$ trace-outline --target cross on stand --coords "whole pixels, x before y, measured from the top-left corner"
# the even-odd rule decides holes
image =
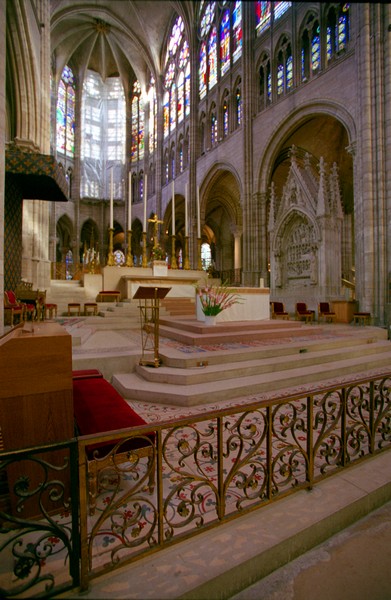
[[[158,219],[157,215],[155,213],[153,219],[148,219],[148,222],[154,224],[153,233],[153,241],[154,239],[153,247],[155,248],[159,246],[158,239],[158,225],[163,223],[163,221]]]

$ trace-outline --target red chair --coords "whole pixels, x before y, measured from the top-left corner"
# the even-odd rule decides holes
[[[321,318],[324,318],[326,322],[328,321],[332,322],[336,320],[336,314],[335,312],[331,310],[330,305],[328,302],[320,302],[318,306],[318,320],[319,322]]]
[[[272,319],[276,319],[280,318],[285,320],[289,320],[289,314],[285,309],[284,304],[281,302],[271,302],[271,305]]]
[[[4,291],[4,314],[10,314],[10,324],[12,328],[14,324],[14,317],[19,315],[19,321],[21,322],[25,320],[25,304],[18,302],[13,291],[7,290],[9,291]]]
[[[311,322],[314,320],[315,311],[307,309],[307,307],[306,303],[302,302],[298,302],[297,304],[296,302],[296,319],[299,320],[305,320],[306,323]]]

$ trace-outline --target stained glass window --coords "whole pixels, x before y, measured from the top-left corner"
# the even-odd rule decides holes
[[[284,67],[282,53],[280,53],[279,56],[278,60],[279,60],[277,68],[277,95],[279,96],[283,94],[284,90]]]
[[[167,137],[169,133],[169,93],[165,92],[163,100],[163,113],[164,133],[164,137]]]
[[[157,144],[157,103],[155,82],[153,77],[151,77],[149,90],[148,94],[149,106],[149,153],[152,154],[156,150]]]
[[[206,96],[207,90],[207,54],[206,49],[207,49],[205,40],[203,41],[200,48],[199,65],[199,93],[200,99]]]
[[[110,194],[110,186],[109,167],[113,169],[114,197],[119,198],[123,196],[123,169],[125,162],[126,124],[126,104],[123,86],[119,77],[110,77],[103,81],[100,75],[93,71],[87,71],[83,84],[81,108],[81,196],[97,198],[108,198]]]
[[[273,14],[274,20],[278,20],[291,6],[293,2],[287,1],[275,1],[273,5]]]
[[[182,122],[184,117],[184,74],[182,70],[181,72],[178,79],[178,90],[177,113],[177,117],[178,123]]]
[[[293,59],[291,54],[289,54],[286,63],[286,84],[287,90],[288,90],[292,89],[293,85]]]
[[[221,77],[229,70],[230,66],[230,10],[225,10],[223,14],[220,26],[220,61]]]
[[[211,114],[211,119],[210,123],[211,127],[211,144],[212,146],[216,144],[217,142],[217,118],[215,113],[214,110]]]
[[[317,22],[314,27],[312,40],[311,43],[311,68],[313,72],[317,71],[320,67],[320,30],[319,25]]]
[[[172,28],[167,48],[164,83],[165,90],[163,105],[164,137],[166,137],[174,131],[177,125],[183,122],[184,118],[190,114],[190,51],[188,42],[184,35],[184,24],[182,18],[178,16]]]
[[[185,116],[188,116],[190,113],[190,62],[188,61],[185,72]]]
[[[223,103],[223,133],[225,138],[228,134],[229,130],[229,120],[228,103],[226,99],[225,99]]]
[[[237,125],[240,126],[242,122],[242,107],[241,90],[239,86],[236,91],[236,107]]]
[[[56,145],[57,151],[69,157],[74,157],[74,140],[75,118],[75,86],[74,77],[71,69],[66,65],[63,70],[58,89],[56,113]]]
[[[346,3],[342,5],[338,21],[338,51],[340,51],[346,47],[349,37],[349,5],[350,4]]]
[[[144,155],[144,103],[142,97],[140,83],[136,81],[133,87],[133,92],[131,108],[132,113],[131,116],[131,127],[132,131],[131,142],[131,161],[137,161],[142,159]]]
[[[175,83],[172,83],[170,91],[170,102],[169,121],[170,133],[174,130],[176,126],[177,108],[176,86]]]
[[[259,76],[261,108],[264,108],[271,100],[271,79],[270,58],[265,52],[262,57],[262,62],[259,71]]]
[[[265,1],[257,0],[255,3],[255,14],[256,34],[259,36],[270,27],[271,22],[271,18],[272,10],[271,12],[272,2],[270,1]]]
[[[237,0],[234,5],[232,16],[232,34],[233,48],[232,57],[234,63],[239,59],[242,53],[242,4],[241,0]]]
[[[213,27],[209,38],[208,47],[208,70],[209,72],[208,85],[209,91],[217,82],[217,32],[216,27]]]

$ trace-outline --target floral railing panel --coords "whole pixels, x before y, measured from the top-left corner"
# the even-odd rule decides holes
[[[86,524],[83,536],[88,542],[88,563],[82,562],[84,569],[83,582],[89,577],[188,536],[301,489],[311,488],[315,483],[341,469],[391,446],[391,409],[389,377],[376,380],[356,382],[349,386],[326,389],[302,397],[296,396],[223,410],[154,426],[155,440],[153,458],[137,458],[131,453],[127,462],[113,460],[112,469],[99,473],[96,512],[88,516],[87,491],[84,511]],[[149,425],[133,431],[132,439],[151,433]]]
[[[321,480],[346,467],[391,447],[391,410],[390,387],[391,375],[318,391],[311,394],[264,401],[167,422],[93,436],[85,436],[66,444],[0,454],[0,486],[9,490],[0,497],[0,597],[49,597],[78,584],[80,575],[81,589],[86,588],[91,578],[228,520],[302,489],[310,488]],[[53,449],[59,452],[60,460],[52,460]],[[104,447],[111,448],[104,457],[101,451]],[[91,445],[95,450],[95,459],[91,455]]]
[[[0,598],[37,597],[49,597],[73,588],[79,584],[79,537],[77,469],[77,441],[73,442],[0,454],[0,472],[3,484],[2,488],[0,518]]]

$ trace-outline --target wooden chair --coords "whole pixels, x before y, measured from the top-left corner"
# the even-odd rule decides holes
[[[320,321],[323,317],[327,323],[327,321],[332,322],[336,320],[336,314],[335,312],[331,310],[329,302],[320,302],[318,305],[318,321]]]
[[[22,303],[17,301],[16,297],[13,291],[7,290],[9,291],[4,291],[4,315],[10,315],[10,324],[12,328],[14,324],[14,317],[19,315],[19,321],[21,322],[25,320],[25,305]]]
[[[297,304],[296,302],[296,320],[304,320],[306,323],[311,322],[314,320],[315,311],[307,309],[307,307],[306,303],[302,302],[298,302]]]
[[[289,313],[285,311],[284,303],[280,302],[271,302],[271,307],[272,319],[282,319],[289,320]]]

